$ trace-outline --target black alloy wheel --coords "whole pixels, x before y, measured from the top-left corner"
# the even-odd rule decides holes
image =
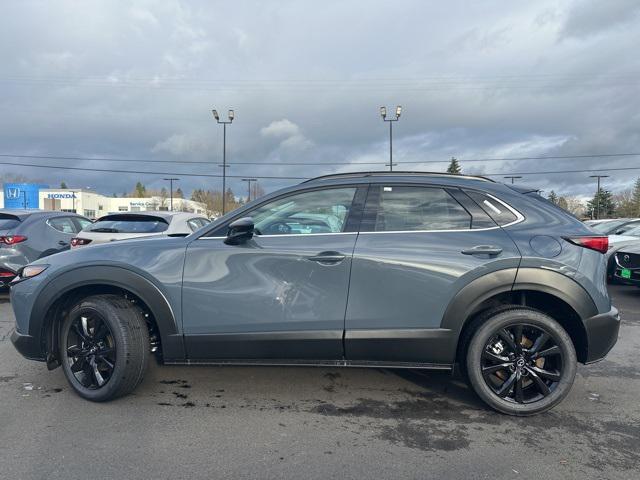
[[[467,330],[468,336],[462,340],[466,343],[465,370],[470,384],[481,399],[491,407],[503,413],[519,416],[533,415],[550,409],[562,401],[570,391],[577,369],[577,358],[573,341],[565,329],[553,318],[547,314],[531,308],[517,305],[506,305],[481,314]]]
[[[84,298],[71,308],[63,320],[59,338],[59,350],[63,370],[70,385],[80,396],[88,400],[100,402],[115,399],[133,391],[142,380],[146,369],[150,352],[149,336],[145,313],[135,302],[121,295],[113,294],[99,294]]]
[[[116,348],[113,335],[107,323],[100,313],[90,310],[78,312],[73,320],[67,334],[66,345],[66,360],[74,376],[83,387],[94,390],[102,387],[109,381],[113,374],[116,362]]]
[[[485,345],[481,361],[482,374],[488,387],[497,395],[506,400],[522,404],[535,402],[550,395],[557,386],[562,376],[563,364],[563,358],[561,350],[549,333],[540,327],[522,323],[510,325],[499,330]]]

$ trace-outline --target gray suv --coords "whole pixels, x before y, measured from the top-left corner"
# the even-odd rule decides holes
[[[141,382],[151,351],[165,364],[214,365],[303,365],[418,368],[462,371],[477,394],[492,407],[509,415],[531,415],[554,407],[569,393],[578,364],[601,360],[617,341],[620,317],[608,298],[605,281],[607,240],[531,190],[518,189],[480,177],[407,172],[326,175],[271,194],[230,213],[186,238],[135,240],[77,250],[36,261],[24,269],[10,288],[16,320],[13,344],[27,358],[46,361],[49,369],[61,365],[72,388],[87,400],[104,401],[129,393]]]
[[[90,220],[77,214],[64,212],[35,210],[20,210],[0,209],[0,288],[8,285],[15,277],[20,268],[37,259],[69,249],[72,238],[84,228],[91,224]]]

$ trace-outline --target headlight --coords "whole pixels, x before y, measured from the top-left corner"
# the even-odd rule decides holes
[[[19,278],[22,280],[34,277],[38,275],[48,268],[50,265],[29,265],[24,267],[20,273]]]

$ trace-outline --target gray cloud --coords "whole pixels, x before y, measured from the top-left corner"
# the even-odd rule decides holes
[[[88,2],[63,1],[50,8],[32,0],[4,5],[0,25],[0,153],[59,154],[94,157],[147,158],[177,161],[211,161],[210,165],[158,164],[49,161],[56,165],[144,170],[161,174],[135,175],[53,171],[1,166],[3,172],[100,189],[107,193],[129,191],[138,178],[156,189],[162,185],[162,172],[220,174],[222,131],[211,115],[211,108],[236,110],[236,120],[227,130],[229,175],[311,176],[338,171],[383,168],[388,158],[388,128],[378,116],[378,106],[403,104],[403,115],[394,128],[394,160],[416,162],[402,167],[443,171],[447,165],[428,161],[473,158],[640,152],[640,60],[636,2],[573,2],[563,10],[552,0],[522,3],[456,1],[436,4],[413,0],[386,2],[257,2],[214,3],[206,1],[105,1]],[[508,173],[640,165],[637,158],[461,163],[466,173]],[[593,191],[592,179],[586,174],[527,176],[526,183],[570,194],[586,195]],[[241,162],[345,162],[346,166],[245,166],[232,163]],[[612,173],[606,184],[618,190],[629,186],[640,171]],[[182,189],[220,187],[216,179],[182,177]],[[267,191],[288,184],[290,180],[262,182]],[[240,180],[230,180],[231,187],[244,192]]]

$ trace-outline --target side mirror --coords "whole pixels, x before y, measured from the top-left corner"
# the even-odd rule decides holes
[[[227,236],[223,243],[230,245],[238,245],[247,241],[253,237],[254,231],[254,223],[252,217],[243,217],[229,224]]]

